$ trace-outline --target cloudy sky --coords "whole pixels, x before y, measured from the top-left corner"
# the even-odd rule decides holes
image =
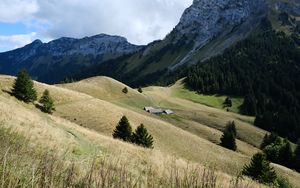
[[[23,46],[38,38],[44,42],[64,36],[79,38],[103,33],[124,36],[131,42],[135,44],[146,44],[154,40],[163,38],[177,24],[184,9],[192,4],[192,0],[1,0],[0,5],[0,52],[9,50]]]

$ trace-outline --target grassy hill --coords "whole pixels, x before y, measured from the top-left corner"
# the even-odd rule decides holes
[[[154,185],[160,179],[167,185],[171,184],[170,178],[162,178],[172,176],[172,170],[179,171],[181,180],[195,168],[204,173],[206,168],[215,169],[217,177],[217,187],[228,187],[232,179],[250,159],[252,155],[258,151],[257,147],[266,132],[251,125],[253,118],[244,116],[196,103],[191,99],[175,94],[180,90],[184,89],[179,82],[173,86],[164,88],[160,87],[152,87],[144,88],[142,95],[133,89],[107,77],[97,77],[70,84],[52,86],[36,82],[35,86],[40,96],[44,89],[48,89],[53,97],[56,105],[56,112],[52,115],[47,115],[41,112],[33,106],[18,101],[7,93],[11,89],[14,78],[7,76],[0,76],[0,118],[1,130],[8,128],[12,135],[19,135],[29,140],[27,145],[23,147],[26,152],[20,153],[14,150],[16,154],[21,155],[28,173],[30,171],[32,163],[37,165],[40,158],[34,161],[28,151],[32,151],[32,148],[38,148],[33,153],[47,151],[64,158],[70,164],[74,163],[83,172],[76,174],[83,178],[88,171],[94,158],[102,160],[99,164],[105,164],[105,169],[121,169],[125,169],[138,183],[145,184],[146,179],[154,179],[150,183]],[[153,150],[148,150],[112,139],[111,133],[119,120],[125,114],[134,128],[143,122],[155,141]],[[221,132],[229,119],[236,121],[238,132],[238,153],[223,148],[218,145]],[[158,116],[145,113],[141,108],[145,105],[151,105],[174,110],[176,114],[171,116]],[[294,185],[299,185],[300,175],[281,166],[275,165],[277,171],[281,174],[285,174]],[[246,179],[239,187],[261,187],[259,185]],[[2,159],[9,147],[5,147],[0,154]],[[124,86],[129,88],[128,94],[121,93]],[[140,172],[142,177],[138,179]]]

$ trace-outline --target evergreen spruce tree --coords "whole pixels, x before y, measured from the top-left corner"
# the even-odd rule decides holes
[[[12,93],[16,98],[23,101],[27,103],[32,102],[33,102],[38,99],[37,98],[36,90],[34,88],[34,84],[31,78],[27,72],[26,70],[21,70],[18,74],[13,86]]]
[[[123,116],[116,127],[113,133],[113,138],[118,139],[119,139],[129,142],[131,141],[132,133],[132,127],[131,127],[129,122],[126,116]]]
[[[132,142],[138,145],[148,148],[152,148],[153,144],[153,137],[149,134],[148,133],[147,129],[145,128],[143,124],[141,124],[135,131],[132,136]]]
[[[235,137],[237,136],[237,133],[235,123],[234,121],[229,121],[226,126],[226,130],[232,132]]]
[[[125,88],[123,88],[122,92],[126,94],[128,93],[128,90],[126,86]]]
[[[266,133],[262,142],[260,148],[263,149],[267,146],[272,144],[277,145],[281,145],[282,143],[280,142],[282,142],[280,137],[277,134],[273,133],[270,134]]]
[[[224,109],[226,107],[232,107],[232,100],[228,97],[227,96],[224,102],[223,101],[223,105]]]
[[[143,93],[143,91],[141,87],[139,87],[138,90],[139,93]]]
[[[236,151],[237,148],[235,139],[236,137],[237,131],[236,133],[235,123],[233,122],[229,122],[226,127],[220,140],[221,140],[221,146],[222,146],[226,148],[230,149],[234,151]]]
[[[250,177],[255,180],[259,181],[260,183],[269,184],[273,184],[276,180],[277,176],[274,170],[270,165],[270,162],[267,161],[265,155],[261,153],[256,153],[252,158],[250,164],[245,166],[243,169],[242,174]]]
[[[294,153],[294,165],[295,171],[296,169],[299,173],[300,171],[300,141],[299,139],[297,146],[297,147]]]
[[[289,141],[285,139],[283,144],[279,151],[279,164],[283,165],[290,168],[293,166],[293,153],[290,142]]]
[[[46,113],[50,113],[51,114],[54,109],[54,102],[51,96],[50,95],[49,91],[46,89],[43,93],[43,94],[40,100],[39,101],[40,105],[41,103],[41,110]]]

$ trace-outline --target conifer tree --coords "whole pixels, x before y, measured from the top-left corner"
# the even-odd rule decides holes
[[[50,95],[49,91],[46,89],[43,93],[43,94],[40,100],[39,99],[39,103],[41,103],[42,107],[41,105],[41,109],[43,112],[51,114],[54,109],[54,102],[51,96]]]
[[[236,137],[237,132],[236,131],[235,124],[232,120],[232,122],[228,122],[227,126],[226,127],[220,140],[221,140],[221,146],[225,147],[226,148],[230,149],[234,151],[236,151],[237,148],[235,139]]]
[[[287,167],[291,167],[293,166],[292,162],[293,164],[293,153],[290,142],[289,141],[285,139],[283,144],[279,151],[279,163]]]
[[[300,139],[299,139],[296,149],[294,153],[294,160],[295,168],[299,173],[300,171]]]
[[[281,139],[277,134],[273,133],[270,134],[266,133],[262,142],[260,148],[263,149],[267,146],[272,144],[277,145],[281,145]]]
[[[141,124],[135,131],[132,136],[132,142],[138,145],[148,148],[152,148],[153,144],[153,137],[149,134],[148,133],[147,129],[145,128],[143,124]]]
[[[34,88],[34,84],[31,78],[27,72],[26,70],[21,70],[18,74],[13,86],[12,93],[16,98],[23,101],[27,103],[32,102],[34,102],[37,98],[36,90]]]
[[[249,165],[244,166],[242,173],[242,174],[250,177],[255,180],[259,181],[260,183],[269,184],[273,184],[276,180],[277,176],[274,170],[270,165],[270,162],[267,161],[265,155],[261,153],[258,153],[253,156]]]
[[[138,90],[139,93],[143,93],[143,91],[141,87],[139,87]]]
[[[128,90],[126,86],[125,88],[123,88],[122,92],[126,94],[128,93]]]
[[[235,123],[234,121],[229,121],[226,126],[226,130],[232,132],[236,138],[237,134]]]
[[[129,142],[131,141],[132,133],[132,128],[126,116],[123,116],[116,127],[113,133],[113,138],[118,139],[119,139]]]
[[[223,107],[232,107],[232,100],[228,97],[226,97],[225,101],[223,103]]]

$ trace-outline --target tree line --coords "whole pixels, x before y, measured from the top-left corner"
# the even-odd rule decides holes
[[[275,32],[269,22],[265,21],[259,29],[259,31],[225,51],[223,54],[196,65],[188,69],[185,82],[187,87],[200,93],[207,94],[219,94],[244,97],[244,101],[240,109],[242,114],[256,116],[255,125],[271,132],[275,132],[296,142],[300,135],[300,117],[298,112],[300,111],[300,49],[296,42],[300,34],[288,36],[282,32]]]

